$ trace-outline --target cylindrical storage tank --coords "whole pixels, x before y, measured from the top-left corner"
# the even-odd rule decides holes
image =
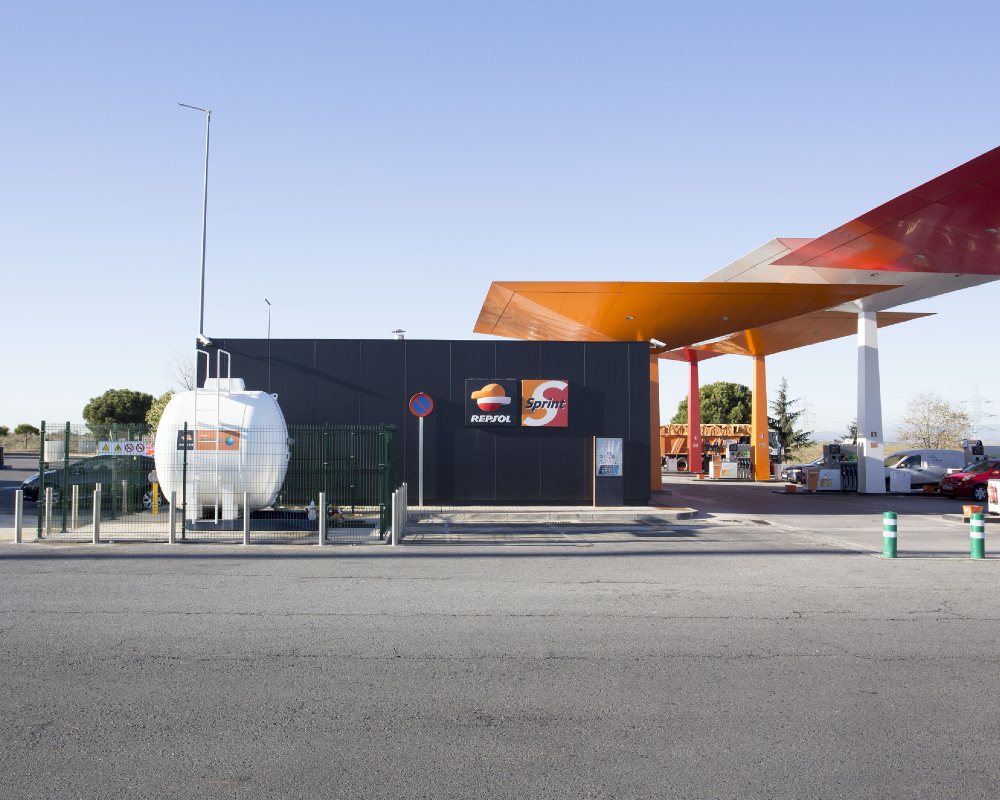
[[[250,510],[265,508],[274,502],[284,482],[290,455],[287,426],[276,397],[262,391],[244,391],[242,379],[221,380],[221,391],[216,391],[216,380],[206,381],[206,388],[176,394],[165,407],[156,433],[154,456],[158,481],[166,498],[174,491],[179,505],[184,494],[185,454],[186,458],[186,502],[191,507],[218,506],[228,510],[243,504],[243,493],[247,492]],[[189,433],[184,439],[185,422]]]

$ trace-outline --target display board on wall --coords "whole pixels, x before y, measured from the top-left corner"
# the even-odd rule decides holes
[[[623,438],[618,438],[597,437],[595,441],[595,477],[623,477]]]

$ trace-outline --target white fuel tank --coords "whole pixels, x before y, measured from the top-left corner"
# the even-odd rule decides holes
[[[225,517],[233,516],[234,507],[242,507],[244,492],[248,493],[250,511],[271,506],[284,483],[290,455],[287,426],[276,397],[262,391],[246,391],[243,379],[221,379],[208,379],[204,388],[175,395],[164,409],[156,434],[154,455],[157,477],[166,498],[174,491],[179,505],[184,494],[185,452],[187,457],[186,474],[186,499],[189,507],[220,506],[226,509]],[[188,430],[187,438],[183,430],[186,422]]]

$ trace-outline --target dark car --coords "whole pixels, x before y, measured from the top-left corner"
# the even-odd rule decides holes
[[[782,469],[780,475],[781,480],[799,483],[805,483],[806,479],[805,470],[808,468],[817,467],[823,464],[823,458],[820,457],[807,464],[795,464],[785,465]]]
[[[989,479],[1000,480],[1000,460],[987,460],[966,466],[963,470],[949,474],[942,478],[939,485],[939,491],[946,496],[955,497],[971,498],[978,502],[985,502],[988,496],[987,483]]]
[[[102,490],[102,507],[111,507],[112,503],[119,504],[122,490],[128,491],[127,507],[132,510],[140,508],[148,509],[152,507],[152,485],[148,477],[155,468],[154,459],[148,455],[136,456],[100,456],[83,459],[69,465],[68,470],[63,468],[46,470],[44,484],[46,488],[52,487],[53,504],[60,505],[64,499],[68,500],[74,485],[78,486],[81,505],[88,506],[94,490],[100,483]],[[38,501],[40,485],[39,472],[27,477],[21,486],[25,499]]]

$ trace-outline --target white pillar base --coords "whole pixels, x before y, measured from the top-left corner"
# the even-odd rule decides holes
[[[858,436],[858,466],[859,470],[858,491],[865,494],[885,494],[884,441],[882,422],[876,312],[861,311],[858,315],[858,403],[857,414]]]

